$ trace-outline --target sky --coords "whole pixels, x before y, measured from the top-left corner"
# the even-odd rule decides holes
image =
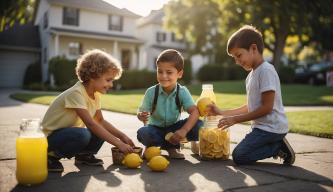
[[[169,1],[170,0],[103,0],[119,8],[125,8],[141,16],[148,16],[151,10],[156,10],[162,8],[163,5]]]

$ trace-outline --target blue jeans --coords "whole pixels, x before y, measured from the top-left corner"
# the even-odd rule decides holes
[[[138,141],[142,143],[143,145],[147,147],[152,146],[159,146],[163,149],[167,149],[178,148],[181,146],[179,144],[175,145],[174,145],[170,143],[165,140],[165,135],[169,132],[174,132],[178,130],[186,123],[187,119],[187,118],[183,120],[180,120],[174,124],[168,127],[164,128],[151,125],[147,125],[143,127],[140,128],[137,132],[137,137]],[[192,129],[187,133],[186,137],[188,141],[198,141],[199,129],[202,127],[203,123],[201,120],[198,120]]]
[[[71,128],[62,128],[57,130],[53,132],[47,137],[48,143],[48,152],[54,152],[57,157],[63,158],[65,157],[70,158],[78,154],[96,154],[101,147],[104,141],[99,138],[93,134],[90,130],[86,128],[81,128],[73,127]]]
[[[240,165],[245,164],[250,164],[263,159],[272,157],[277,155],[282,143],[282,141],[286,134],[278,134],[269,132],[256,128],[255,128],[248,134],[247,134],[245,138],[237,145],[232,154],[233,160],[235,163]]]

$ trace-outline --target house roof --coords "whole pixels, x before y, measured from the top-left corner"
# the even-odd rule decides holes
[[[50,27],[50,32],[53,33],[61,35],[61,34],[66,35],[80,36],[89,37],[100,39],[106,39],[122,41],[127,42],[136,43],[140,43],[138,44],[145,43],[141,40],[140,40],[133,36],[120,35],[114,34],[106,33],[91,31],[87,31],[71,29],[66,29],[62,28],[52,27],[51,29]]]
[[[162,20],[165,15],[163,9],[158,9],[160,10],[152,10],[148,16],[141,18],[138,20],[138,27],[141,27],[148,24],[162,24]]]
[[[39,49],[40,47],[40,41],[38,27],[34,26],[32,22],[23,25],[17,24],[16,24],[12,27],[0,33],[0,45],[3,47],[15,47]]]
[[[100,12],[111,13],[116,13],[116,14],[130,17],[139,18],[140,16],[124,8],[121,9],[114,6],[102,0],[49,0],[47,1],[51,4],[57,5],[74,7],[78,8],[82,8],[96,11]]]

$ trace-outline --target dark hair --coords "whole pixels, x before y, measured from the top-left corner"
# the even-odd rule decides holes
[[[258,31],[255,27],[248,25],[244,25],[246,26],[241,27],[238,31],[234,32],[229,39],[227,45],[227,52],[229,56],[230,54],[230,50],[234,48],[243,48],[249,50],[249,49],[252,44],[256,44],[257,47],[260,54],[263,54],[264,45],[262,35],[260,31]]]
[[[161,62],[168,62],[173,63],[175,68],[179,71],[183,70],[184,68],[184,61],[183,57],[179,51],[172,49],[168,49],[161,52],[156,61],[156,66]]]

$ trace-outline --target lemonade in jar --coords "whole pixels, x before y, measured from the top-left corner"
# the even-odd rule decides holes
[[[47,139],[41,131],[40,126],[40,119],[23,119],[20,128],[20,134],[16,141],[16,160],[17,164],[16,171],[16,177],[19,184],[26,185],[32,185],[39,184],[45,181],[47,177],[48,173],[47,166],[47,145],[48,147]]]
[[[225,129],[223,130],[218,128],[218,122],[221,117],[222,116],[207,116],[204,120],[204,126],[200,129],[199,134],[199,154],[201,158],[201,159],[205,160],[214,159],[221,159],[226,160],[229,158],[230,152],[230,138],[229,129]]]

